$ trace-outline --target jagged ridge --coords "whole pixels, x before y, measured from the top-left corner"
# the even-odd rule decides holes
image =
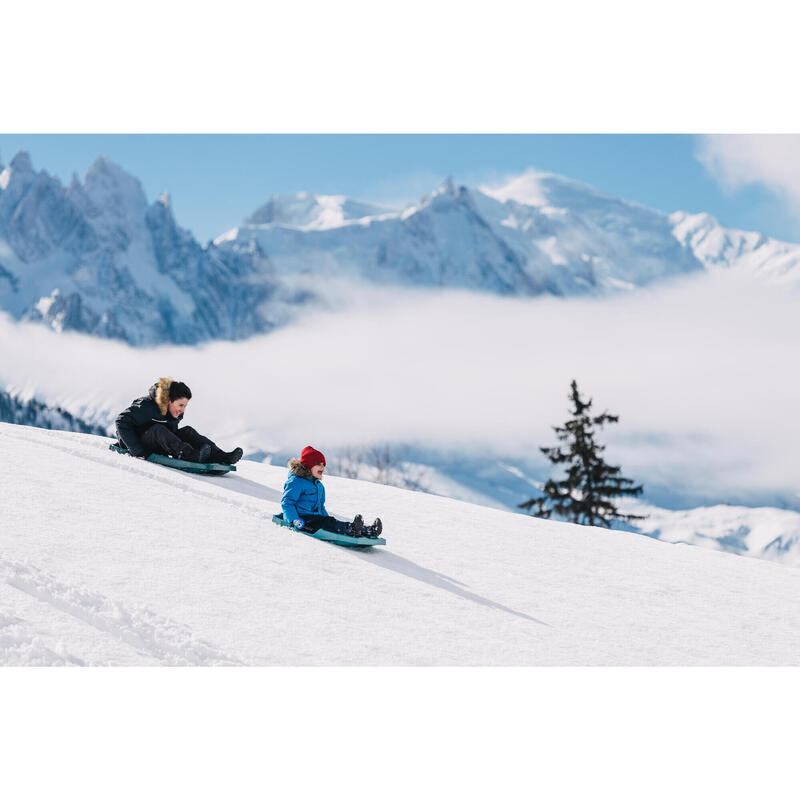
[[[337,196],[306,193],[272,197],[239,226],[203,246],[175,222],[168,194],[149,204],[139,181],[101,156],[81,181],[75,176],[67,189],[44,171],[36,172],[27,153],[19,153],[0,174],[0,307],[18,319],[38,320],[58,331],[74,330],[144,345],[244,338],[285,323],[307,304],[339,306],[354,293],[334,289],[335,284],[457,288],[507,295],[533,296],[544,293],[563,296],[632,290],[655,282],[706,270],[733,268],[771,280],[794,281],[800,278],[800,247],[724,228],[708,215],[665,214],[632,204],[556,175],[530,171],[498,187],[468,188],[449,180],[414,206],[393,210]]]

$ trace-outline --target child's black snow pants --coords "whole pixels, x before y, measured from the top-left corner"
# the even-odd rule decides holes
[[[305,527],[314,532],[321,529],[331,532],[342,534],[349,535],[351,528],[351,524],[347,522],[342,522],[330,516],[307,514],[300,512],[305,523]]]

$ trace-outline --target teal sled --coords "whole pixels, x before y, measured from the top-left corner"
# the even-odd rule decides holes
[[[320,530],[314,533],[303,531],[297,531],[313,538],[330,542],[344,546],[359,547],[367,547],[386,544],[385,538],[377,538],[354,537],[323,530]],[[273,515],[272,522],[280,526],[296,530],[290,522],[286,521],[282,513]]]
[[[193,473],[207,475],[222,475],[236,471],[236,466],[218,463],[197,463],[156,454],[152,454],[147,457],[147,461],[165,466],[171,468]],[[108,449],[124,455],[128,454],[128,450],[114,444],[110,444]]]

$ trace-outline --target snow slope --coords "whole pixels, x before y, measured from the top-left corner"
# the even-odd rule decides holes
[[[7,664],[144,664],[217,665],[240,664],[560,664],[800,664],[800,570],[629,534],[542,521],[452,500],[359,481],[326,478],[330,509],[344,518],[358,511],[383,517],[388,546],[363,552],[337,548],[271,525],[270,517],[277,509],[286,469],[244,462],[236,474],[217,479],[187,475],[111,453],[104,438],[2,424],[0,428],[2,523],[0,530],[0,662]]]

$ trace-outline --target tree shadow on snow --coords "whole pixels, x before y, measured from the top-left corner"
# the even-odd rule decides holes
[[[362,552],[352,549],[352,554],[360,559],[375,565],[407,576],[470,601],[549,627],[549,623],[542,621],[522,612],[517,611],[463,588],[465,585],[441,573],[423,567],[410,560],[388,551]]]

